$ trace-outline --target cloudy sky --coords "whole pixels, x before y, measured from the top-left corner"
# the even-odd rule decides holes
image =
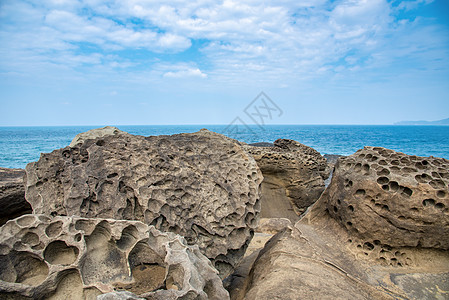
[[[128,0],[124,1],[70,0],[0,0],[0,126],[29,125],[108,125],[181,124],[227,124],[242,113],[246,106],[263,90],[283,111],[283,115],[271,121],[276,124],[389,124],[402,120],[435,120],[449,117],[449,0],[411,0],[407,1],[365,0],[265,0],[216,1],[206,0]]]

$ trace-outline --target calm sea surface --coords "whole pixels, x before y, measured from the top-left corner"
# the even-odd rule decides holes
[[[230,136],[246,143],[263,142],[272,142],[279,138],[293,139],[314,148],[323,154],[335,154],[348,155],[365,146],[381,146],[412,155],[441,157],[449,159],[449,126],[398,126],[334,125],[267,125],[263,127],[249,126],[241,128],[229,127],[222,125],[160,125],[156,126],[116,126],[121,130],[134,134],[147,136],[154,135],[172,134],[186,132],[194,132],[204,128]],[[73,126],[69,127],[0,127],[0,167],[15,168],[24,168],[27,163],[38,160],[41,153],[49,152],[69,145],[72,139],[79,133],[98,127],[99,126]]]

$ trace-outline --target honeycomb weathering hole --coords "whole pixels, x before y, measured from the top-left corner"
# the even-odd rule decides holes
[[[35,216],[29,215],[25,216],[24,216],[16,220],[17,224],[24,227],[30,225],[34,222],[36,221]]]
[[[61,221],[57,221],[57,222],[52,223],[47,227],[45,231],[48,237],[56,237],[62,231],[62,227],[63,223]]]
[[[78,256],[79,251],[78,248],[72,246],[68,246],[65,242],[61,241],[54,241],[49,244],[46,248],[44,252],[44,257],[46,261],[53,265],[57,264],[68,265],[74,263]]]
[[[129,284],[117,284],[116,287],[118,289],[124,289],[133,293],[137,294],[141,294],[157,290],[158,289],[164,288],[165,277],[166,273],[166,268],[157,264],[144,264],[146,263],[135,266],[131,270],[133,279],[133,283]]]
[[[20,283],[32,286],[36,286],[42,283],[46,279],[49,270],[47,264],[32,254],[25,252],[12,251],[7,255],[0,255],[0,280],[15,283]]]

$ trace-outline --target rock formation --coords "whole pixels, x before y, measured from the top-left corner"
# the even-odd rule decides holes
[[[324,206],[328,213],[345,227],[353,235],[358,237],[366,242],[369,248],[380,248],[381,244],[390,247],[419,247],[449,250],[449,161],[441,158],[412,156],[379,147],[365,147],[349,157],[341,158],[337,164],[331,183],[311,216]],[[397,263],[407,263],[400,258]]]
[[[324,181],[329,175],[329,168],[325,159],[316,150],[292,140],[279,139],[274,142],[274,147],[245,146],[248,152],[253,156],[262,172],[264,177],[261,195],[262,206],[261,217],[268,218],[288,218],[293,221],[297,221],[300,214],[319,198],[324,189]]]
[[[25,199],[25,187],[23,177],[25,175],[25,171],[21,169],[16,169],[0,168],[0,226],[4,224],[7,220],[13,219],[21,215],[29,213],[32,211],[31,206]]]
[[[42,215],[26,215],[10,221],[0,228],[0,293],[2,299],[96,299],[97,295],[123,290],[99,299],[134,299],[138,297],[149,299],[212,299],[220,300],[229,298],[216,271],[206,257],[202,255],[197,246],[188,246],[183,237],[172,233],[163,233],[151,226],[135,221],[71,217],[60,216],[53,218]],[[132,298],[132,294],[139,295]]]
[[[136,220],[153,225],[160,230],[173,232],[184,236],[190,245],[198,244],[201,250],[211,260],[222,276],[229,274],[241,258],[252,236],[260,210],[259,191],[262,175],[255,161],[236,141],[219,134],[202,130],[196,133],[167,136],[136,136],[124,133],[87,140],[74,146],[56,150],[51,153],[43,154],[38,162],[28,164],[26,168],[27,176],[26,197],[33,207],[34,213],[52,216],[61,215]]]
[[[449,161],[440,158],[411,156],[378,147],[367,147],[337,162],[332,182],[320,198],[292,228],[288,228],[271,239],[256,259],[247,281],[243,286],[247,287],[244,299],[364,299],[446,299],[449,294],[449,255],[448,246],[449,214],[448,210],[449,202]]]
[[[93,129],[86,132],[80,133],[73,139],[69,146],[74,148],[77,144],[81,144],[90,139],[95,139],[105,137],[111,135],[116,135],[124,133],[126,132],[124,132],[115,127],[110,126],[106,126],[102,128]]]

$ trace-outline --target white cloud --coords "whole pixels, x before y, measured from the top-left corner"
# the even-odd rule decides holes
[[[280,81],[293,77],[302,78],[326,74],[350,72],[373,67],[404,56],[417,55],[414,49],[436,47],[434,37],[421,35],[421,41],[407,38],[413,30],[413,22],[395,19],[395,11],[408,10],[419,5],[430,3],[431,0],[401,1],[396,8],[387,0],[340,0],[332,2],[324,0],[271,0],[262,2],[254,0],[227,0],[220,2],[209,0],[195,0],[184,2],[178,0],[152,1],[143,0],[113,1],[81,0],[77,1],[55,0],[30,0],[31,4],[20,1],[2,2],[0,11],[0,66],[7,71],[38,69],[44,65],[68,69],[87,65],[95,69],[94,75],[105,71],[131,74],[137,78],[145,78],[147,74],[156,77],[183,78],[187,77],[228,79],[243,82],[257,77]],[[175,55],[193,47],[193,40],[202,40],[197,56]],[[120,51],[134,51],[138,50],[149,51],[148,57],[121,56]],[[157,65],[153,59],[154,53],[172,55]],[[199,58],[207,66],[199,68],[196,63]],[[436,28],[428,30],[436,33]],[[165,64],[170,68],[160,68]]]
[[[170,71],[163,74],[163,77],[174,78],[196,77],[205,78],[207,77],[207,74],[203,73],[200,69],[196,68],[188,68],[186,69],[174,71]]]

